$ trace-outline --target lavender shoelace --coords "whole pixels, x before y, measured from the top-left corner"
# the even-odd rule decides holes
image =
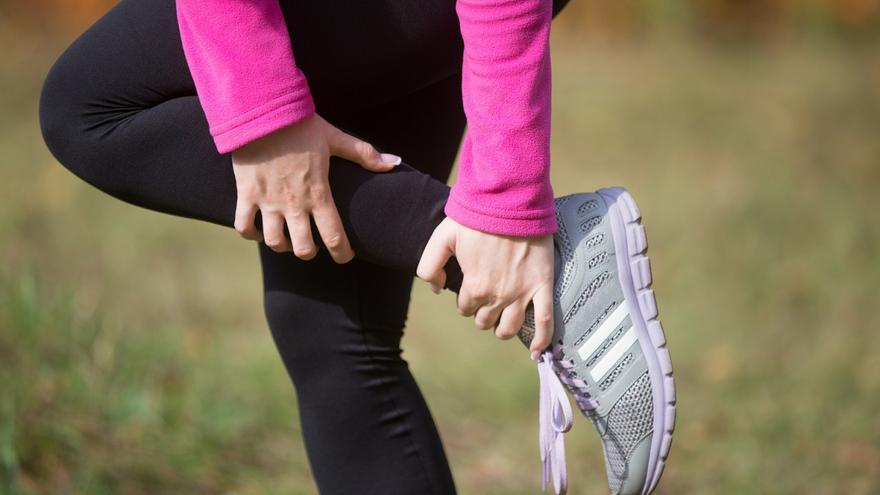
[[[561,495],[567,492],[567,474],[565,458],[564,435],[572,427],[573,421],[572,409],[562,384],[563,381],[572,389],[584,393],[574,394],[578,405],[583,411],[595,409],[597,403],[583,390],[586,386],[585,382],[570,375],[571,362],[561,359],[561,348],[554,346],[554,351],[546,350],[538,360],[539,386],[540,390],[539,409],[539,445],[542,464],[542,491],[546,491],[547,484],[552,479],[556,494]],[[554,360],[561,366],[559,376],[553,368]]]

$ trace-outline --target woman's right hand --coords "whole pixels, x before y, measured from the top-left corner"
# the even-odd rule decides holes
[[[492,234],[474,230],[447,217],[436,227],[423,252],[417,271],[418,277],[430,283],[435,293],[445,286],[446,278],[444,267],[452,256],[456,257],[464,276],[457,300],[458,312],[464,316],[474,316],[475,325],[484,331],[495,327],[495,335],[502,339],[509,339],[517,335],[524,323],[527,307],[533,304],[535,332],[530,344],[533,360],[551,344],[554,328],[553,318],[554,254],[552,235],[521,237]]]
[[[293,251],[296,256],[304,260],[311,259],[318,253],[311,232],[310,216],[314,219],[323,242],[336,263],[346,263],[355,256],[345,232],[330,190],[328,178],[330,155],[338,156],[356,163],[373,172],[387,172],[402,161],[394,155],[380,153],[370,144],[343,132],[327,122],[316,113],[305,119],[249,143],[232,152],[232,158],[238,196],[234,227],[245,239],[262,241],[275,252]],[[253,223],[258,210],[262,217],[262,233]],[[285,223],[290,233],[290,240],[284,234]]]

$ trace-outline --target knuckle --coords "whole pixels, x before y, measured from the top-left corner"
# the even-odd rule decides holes
[[[364,141],[360,141],[357,145],[357,149],[359,153],[363,156],[368,157],[373,157],[376,153],[375,148],[370,144]]]
[[[317,204],[321,204],[329,201],[331,197],[329,187],[323,186],[315,186],[310,189],[310,196],[313,202]]]
[[[493,291],[489,297],[492,302],[493,307],[501,308],[505,308],[514,304],[517,302],[517,298],[515,294],[510,293],[501,291]]]
[[[339,248],[343,245],[343,239],[341,235],[337,233],[333,233],[327,237],[324,241],[325,245],[330,249],[334,249]]]
[[[484,330],[488,330],[495,326],[496,320],[494,320],[493,315],[487,311],[481,310],[475,318],[475,324],[480,328]]]
[[[296,248],[293,253],[299,258],[305,260],[313,259],[317,252],[314,248],[310,248],[306,247],[307,248]]]
[[[495,307],[508,299],[503,291],[498,290],[498,288],[490,285],[486,285],[479,288],[479,300],[483,302],[485,305]]]
[[[458,310],[460,315],[469,317],[475,315],[476,306],[470,302],[465,302],[467,303],[462,303],[458,305]]]
[[[282,253],[286,251],[284,247],[279,244],[270,244],[269,246],[271,250],[277,253]]]
[[[537,314],[534,316],[536,325],[545,326],[549,326],[552,322],[552,316],[548,314]]]
[[[277,237],[270,237],[265,239],[265,244],[269,247],[274,250],[280,250],[285,247],[284,239]]]
[[[309,216],[306,211],[298,208],[294,208],[285,211],[284,215],[286,219],[291,220],[300,220],[307,221]],[[303,225],[304,222],[299,221],[295,222],[289,222],[289,228],[299,231]]]

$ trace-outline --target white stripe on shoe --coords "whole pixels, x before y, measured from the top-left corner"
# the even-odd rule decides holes
[[[623,321],[629,314],[627,302],[624,299],[615,309],[593,333],[578,350],[579,357],[585,361],[589,356],[593,354],[615,329],[617,329]]]
[[[637,340],[637,333],[633,327],[630,327],[590,371],[593,380],[597,382],[617,363]]]

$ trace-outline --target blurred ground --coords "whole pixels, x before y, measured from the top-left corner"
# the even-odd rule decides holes
[[[678,427],[668,469],[658,494],[880,494],[880,313],[877,294],[880,278],[880,39],[863,33],[781,36],[754,42],[707,41],[703,36],[633,35],[586,38],[568,28],[554,35],[554,181],[558,195],[617,183],[628,186],[640,202],[650,239],[657,291],[679,386]],[[46,34],[1,22],[0,41],[11,48],[0,59],[0,478],[0,494],[314,494],[300,438],[293,393],[262,318],[256,249],[221,228],[135,209],[92,190],[56,164],[40,140],[36,117],[37,93],[46,70],[76,32]],[[404,351],[437,417],[462,494],[523,494],[539,492],[535,371],[518,343],[499,343],[454,314],[452,297],[444,294],[442,305],[421,285],[417,287]],[[573,494],[606,493],[600,449],[587,422],[579,421],[567,439]]]

